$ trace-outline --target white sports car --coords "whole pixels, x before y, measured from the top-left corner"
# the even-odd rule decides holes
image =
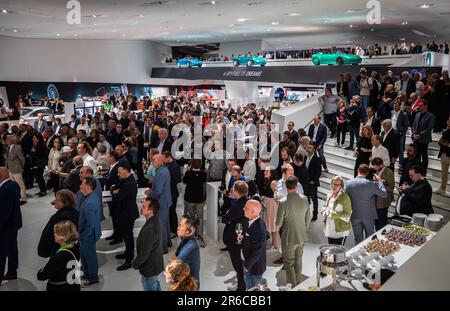
[[[40,106],[29,106],[25,107],[19,108],[18,109],[20,115],[20,119],[18,120],[14,120],[2,122],[3,123],[8,123],[11,127],[11,125],[15,125],[27,122],[31,125],[33,125],[35,120],[37,120],[37,117],[39,113],[43,113],[44,115],[44,119],[46,119],[53,114],[55,114],[49,108]],[[61,118],[64,124],[65,114],[60,114],[62,115],[55,115],[55,118]]]

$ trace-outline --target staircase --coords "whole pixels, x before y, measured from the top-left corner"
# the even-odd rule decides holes
[[[342,177],[346,181],[353,178],[354,174],[354,167],[356,158],[353,151],[346,150],[342,148],[334,147],[335,139],[328,138],[325,144],[324,149],[325,156],[328,168],[328,172],[323,172],[320,181],[320,186],[318,189],[318,198],[325,198],[329,192],[331,179],[337,175]],[[440,159],[437,158],[439,150],[439,146],[437,142],[440,138],[440,134],[433,134],[433,140],[429,145],[429,163],[427,175],[427,179],[434,190],[440,187],[441,171]],[[443,214],[445,223],[450,220],[450,196],[433,193],[432,199],[432,203],[435,213]],[[398,198],[398,193],[396,189],[394,191],[394,201],[391,205],[390,211],[394,213],[394,208]],[[395,166],[395,175],[396,185],[398,185],[400,178],[398,174],[398,160]],[[406,139],[405,147],[412,141],[409,134]],[[347,133],[346,142],[347,146],[349,142],[349,136]],[[448,183],[448,189],[450,189],[450,183]]]

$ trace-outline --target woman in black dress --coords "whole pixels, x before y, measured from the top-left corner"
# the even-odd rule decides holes
[[[46,148],[44,143],[43,136],[39,133],[35,133],[33,136],[33,144],[31,150],[31,167],[35,178],[39,186],[40,191],[35,195],[41,197],[46,195],[46,186],[43,175],[45,166],[47,165],[47,161]]]
[[[45,267],[39,270],[37,277],[40,281],[48,280],[47,287],[47,291],[80,291],[80,279],[79,262],[80,258],[79,247],[77,243],[79,236],[78,232],[74,223],[68,220],[57,223],[54,227],[54,234],[55,242],[60,246],[56,253],[52,255]]]
[[[370,125],[364,125],[362,128],[360,140],[357,145],[357,149],[356,151],[357,157],[354,170],[354,174],[355,178],[357,175],[357,171],[360,164],[365,164],[369,165],[372,147],[371,139],[373,134],[373,131]]]

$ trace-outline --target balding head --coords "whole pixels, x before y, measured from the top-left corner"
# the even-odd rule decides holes
[[[8,169],[5,167],[0,167],[0,183],[4,181],[10,177]]]
[[[248,200],[245,205],[244,210],[245,218],[246,216],[249,220],[253,220],[260,216],[261,208],[261,204],[259,201],[255,200]]]

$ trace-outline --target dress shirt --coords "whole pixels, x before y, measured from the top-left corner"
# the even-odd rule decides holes
[[[392,130],[392,128],[390,129],[386,132],[385,132],[383,136],[383,140],[382,141],[384,142],[386,138]]]
[[[89,136],[90,134],[90,128],[88,124],[86,122],[84,125],[80,124],[77,126],[76,131],[83,130],[86,132],[86,136]]]
[[[164,140],[159,143],[158,148],[159,154],[162,154],[163,150],[164,143],[166,139]]]
[[[314,125],[314,130],[313,137],[312,141],[315,142],[316,142],[316,138],[320,124],[316,125]]]
[[[382,159],[385,166],[389,166],[391,163],[388,150],[383,146],[381,144],[377,147],[373,146],[372,148],[372,152],[371,159],[373,159],[377,157]],[[372,167],[371,163],[370,166],[371,167]]]
[[[366,123],[366,125],[372,126],[373,116],[370,118],[369,117]]]
[[[392,123],[392,128],[393,128],[397,129],[396,125],[400,111],[401,110],[397,111],[393,110],[392,113],[391,119]]]

